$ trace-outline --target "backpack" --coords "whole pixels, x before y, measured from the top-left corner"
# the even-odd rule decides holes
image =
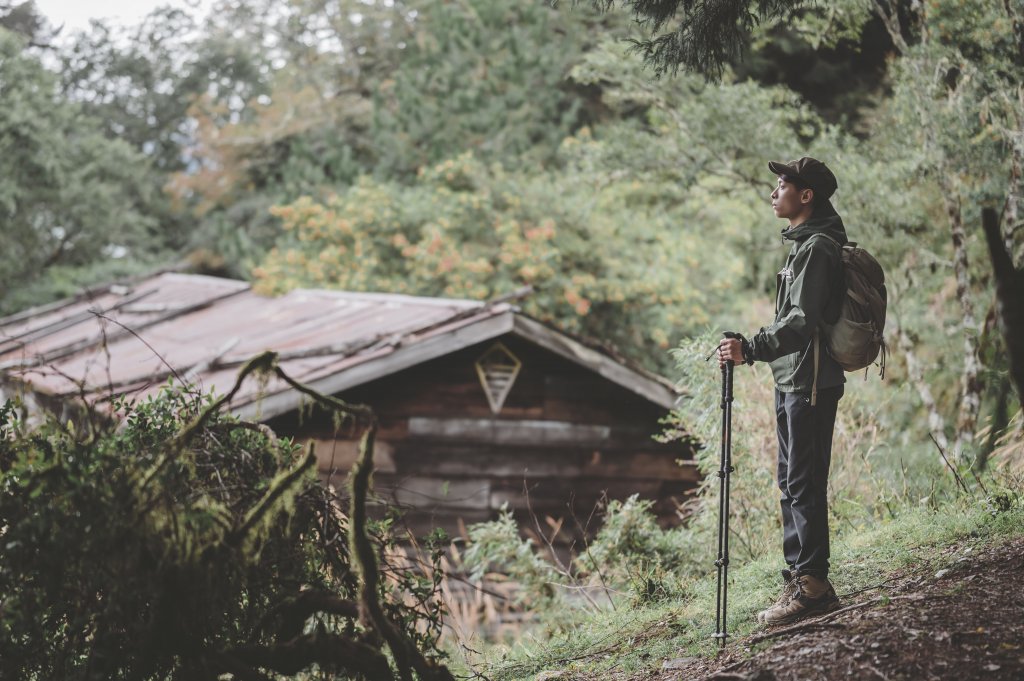
[[[850,242],[840,248],[846,288],[840,315],[835,324],[823,324],[824,340],[829,354],[848,372],[865,369],[881,355],[880,374],[884,380],[885,357],[887,350],[883,336],[887,304],[887,295],[883,268],[873,256],[854,242]],[[814,394],[816,387],[820,335],[816,330]],[[828,239],[840,247],[837,241],[825,234],[817,234]]]

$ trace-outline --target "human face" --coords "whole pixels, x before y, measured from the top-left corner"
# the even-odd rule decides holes
[[[796,225],[805,220],[813,210],[813,191],[806,188],[801,188],[779,176],[777,185],[771,196],[771,204],[776,217],[789,220],[790,225]]]

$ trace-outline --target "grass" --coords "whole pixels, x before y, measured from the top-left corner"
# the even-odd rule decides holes
[[[615,611],[591,613],[558,632],[528,636],[511,646],[495,646],[484,652],[484,657],[473,664],[474,670],[494,681],[532,680],[543,671],[561,671],[560,679],[598,679],[648,672],[660,668],[665,659],[714,655],[718,645],[713,639],[716,588],[715,573],[711,571],[683,588],[681,597],[637,607],[621,606]],[[948,566],[941,549],[955,543],[997,543],[1024,532],[1024,509],[1019,497],[1009,510],[995,511],[982,502],[962,500],[951,501],[939,508],[908,508],[891,519],[860,528],[848,528],[833,541],[831,578],[841,596],[880,585],[888,575],[909,569],[933,572]],[[732,638],[744,637],[758,628],[754,614],[775,599],[780,588],[780,558],[773,554],[744,564],[732,564],[729,577],[729,630]],[[715,548],[708,546],[709,569]]]

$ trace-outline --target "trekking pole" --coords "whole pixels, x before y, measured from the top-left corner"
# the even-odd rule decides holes
[[[718,473],[720,485],[718,537],[718,555],[715,563],[717,571],[716,610],[716,631],[713,637],[719,639],[720,647],[724,647],[727,639],[727,606],[729,547],[729,508],[730,474],[734,469],[731,463],[731,422],[733,395],[733,365],[731,361],[721,366],[722,378],[722,420],[720,466]],[[738,337],[728,332],[724,335],[728,338]]]

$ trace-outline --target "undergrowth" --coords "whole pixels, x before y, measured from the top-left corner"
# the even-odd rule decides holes
[[[480,659],[464,658],[474,670],[495,681],[531,679],[541,671],[563,671],[569,674],[560,678],[607,678],[607,674],[637,672],[659,668],[665,659],[712,655],[718,646],[714,638],[716,577],[712,568],[684,586],[678,596],[658,601],[621,605],[615,610],[592,611],[566,628],[537,630],[511,645],[492,645]],[[831,577],[841,597],[882,585],[894,573],[909,571],[934,572],[945,567],[948,560],[940,550],[951,544],[996,543],[1024,533],[1024,507],[1020,493],[1004,488],[994,503],[989,499],[959,498],[937,507],[908,508],[894,518],[886,518],[861,531],[844,535],[833,543],[833,569]],[[780,591],[779,562],[773,553],[754,560],[733,563],[729,578],[729,634],[734,638],[745,636],[757,628],[755,613],[770,604]],[[709,562],[715,547],[710,545],[705,551]]]

